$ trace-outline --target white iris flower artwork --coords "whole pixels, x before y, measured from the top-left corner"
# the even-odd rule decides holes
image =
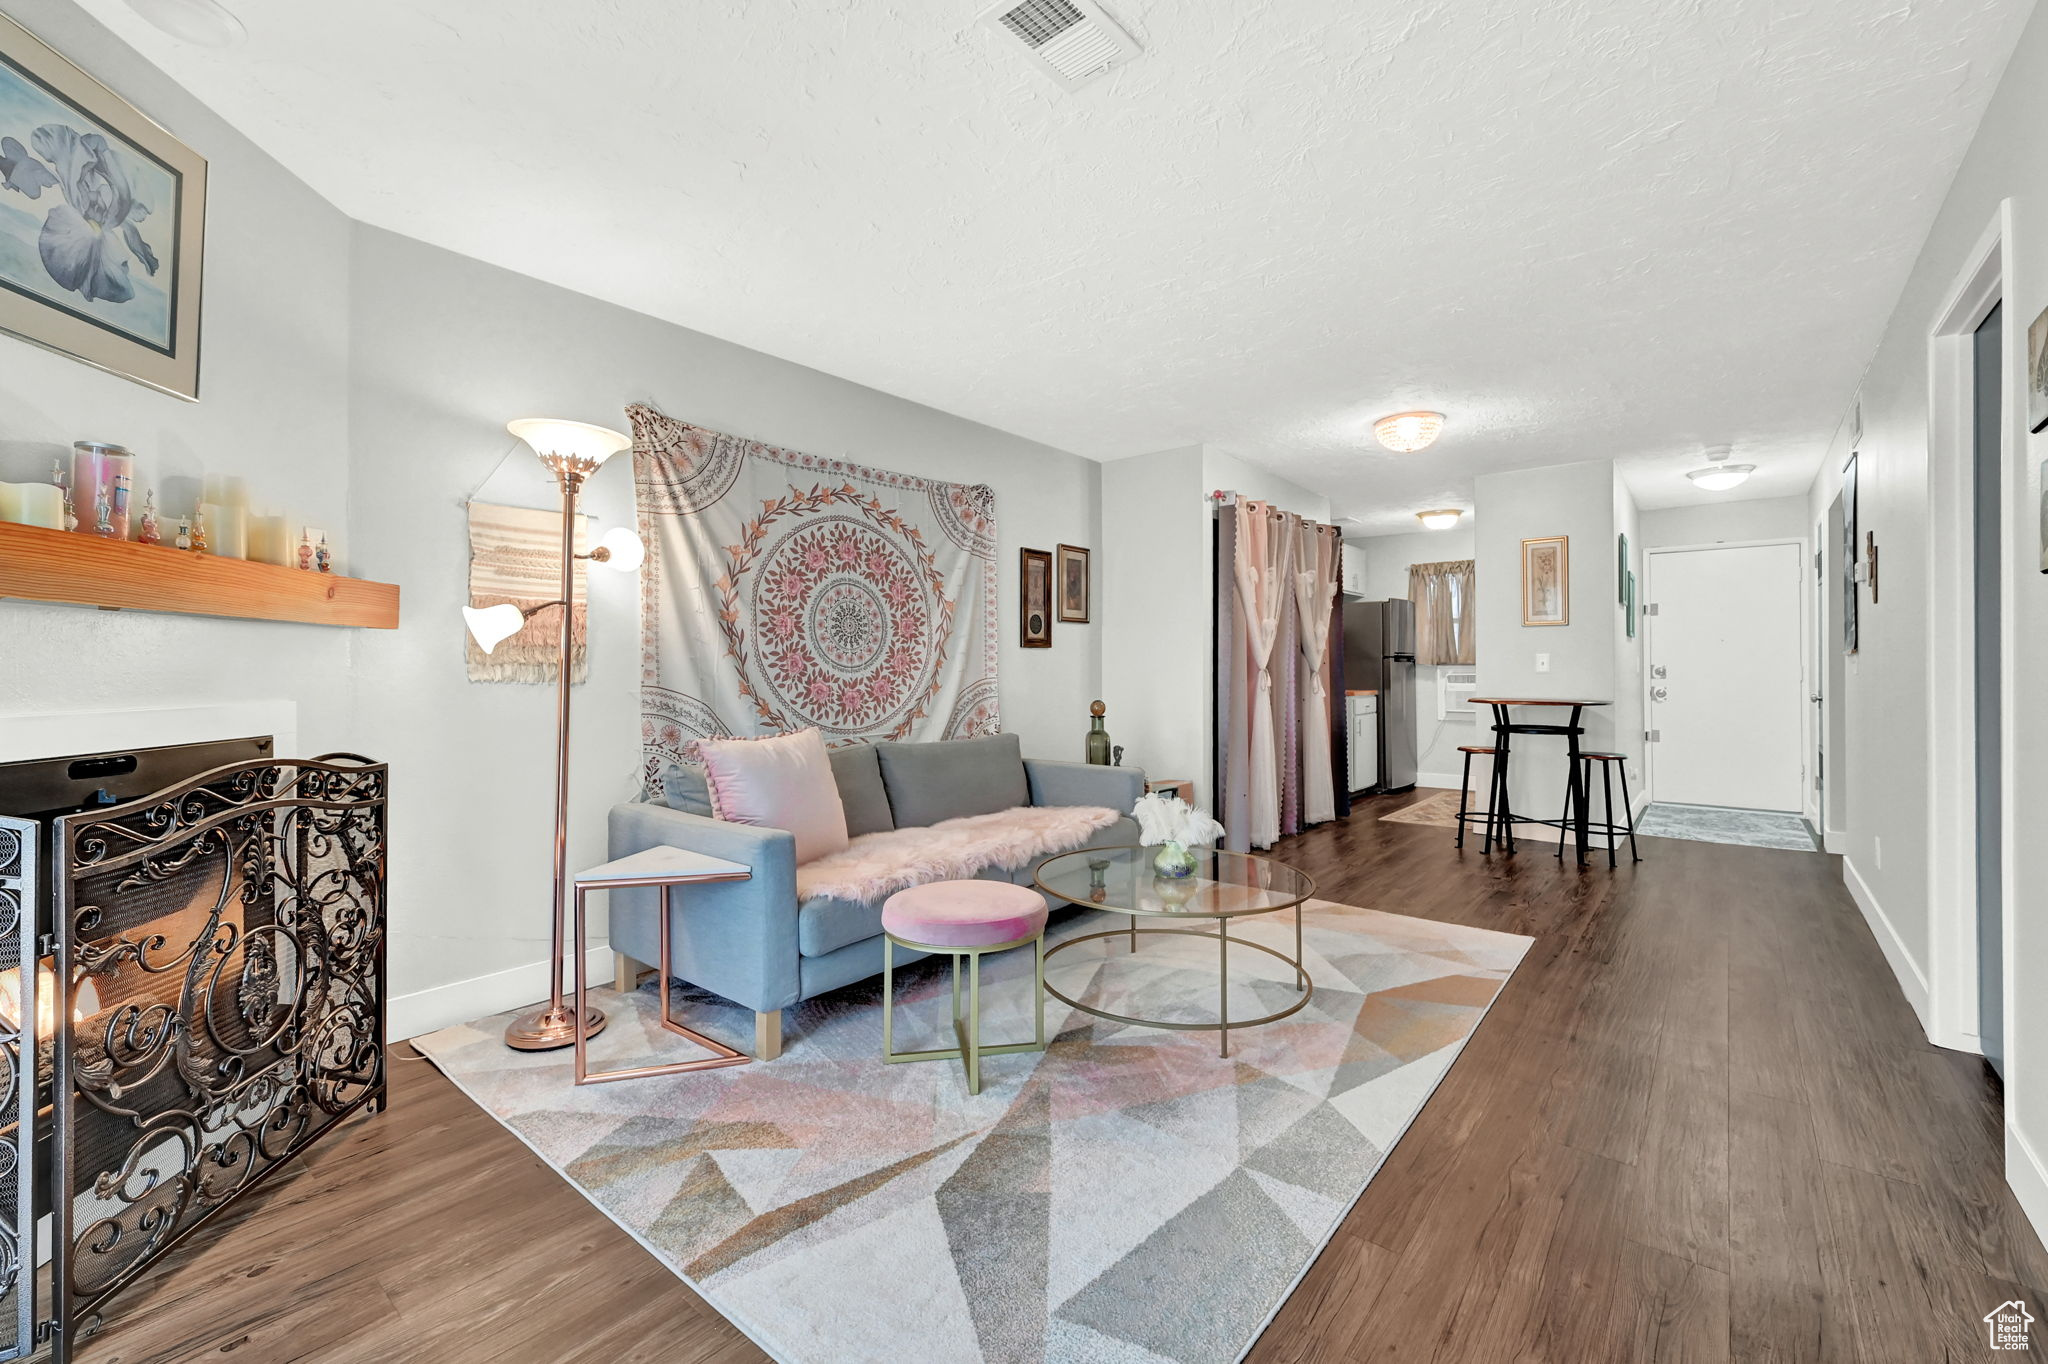
[[[4,61],[0,61],[0,283],[168,354],[172,338],[171,235],[179,194],[176,175],[153,157],[106,130]]]

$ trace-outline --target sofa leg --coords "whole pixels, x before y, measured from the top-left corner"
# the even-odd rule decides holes
[[[615,966],[614,989],[621,994],[631,993],[637,988],[639,975],[642,970],[647,969],[644,964],[622,953],[614,952]]]
[[[782,1049],[782,1014],[780,1010],[755,1013],[755,1058],[760,1061],[772,1061],[780,1056]]]

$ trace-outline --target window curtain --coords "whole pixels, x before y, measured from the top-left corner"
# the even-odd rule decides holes
[[[1337,671],[1331,649],[1336,616],[1339,539],[1335,529],[1248,499],[1234,499],[1218,513],[1215,684],[1216,710],[1217,808],[1225,827],[1226,848],[1268,848],[1283,835],[1335,817],[1337,801],[1333,713]]]
[[[1426,665],[1472,665],[1475,661],[1473,624],[1475,567],[1473,560],[1412,564],[1409,571],[1409,597],[1415,608],[1417,662]]]

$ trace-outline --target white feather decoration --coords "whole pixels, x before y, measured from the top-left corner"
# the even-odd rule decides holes
[[[1196,809],[1180,797],[1155,792],[1144,795],[1134,805],[1132,812],[1140,827],[1142,845],[1149,846],[1177,843],[1190,848],[1211,846],[1223,836],[1225,829],[1205,811]]]

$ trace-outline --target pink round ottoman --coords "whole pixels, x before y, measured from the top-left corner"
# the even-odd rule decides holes
[[[884,1059],[888,1062],[961,1059],[970,1095],[981,1093],[981,1057],[1044,1050],[1043,932],[1048,908],[1039,891],[993,880],[958,880],[932,883],[896,892],[885,902],[881,918],[884,935]],[[920,952],[948,954],[952,960],[952,1022],[958,1046],[947,1049],[896,1053],[893,1048],[893,950],[900,945]],[[1035,1038],[1033,1042],[982,1046],[979,1029],[980,960],[983,954],[1028,944],[1035,944],[1034,998]],[[966,1013],[962,1015],[961,959],[968,961],[969,987]]]

